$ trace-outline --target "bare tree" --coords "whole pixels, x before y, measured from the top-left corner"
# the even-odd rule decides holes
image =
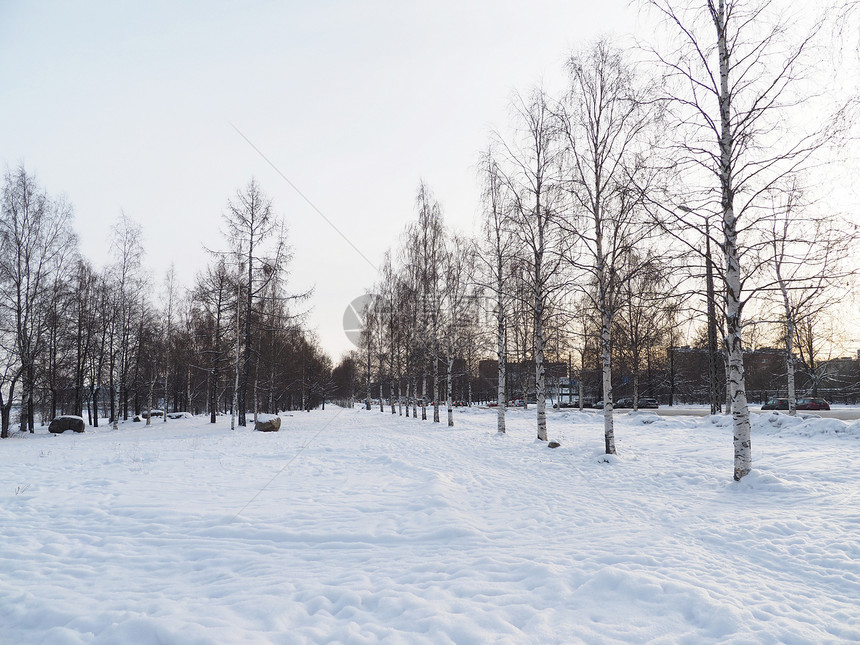
[[[454,426],[452,398],[455,360],[464,350],[465,332],[468,326],[467,319],[472,310],[468,307],[469,293],[474,267],[474,259],[472,255],[472,246],[462,237],[453,235],[448,242],[443,260],[442,293],[442,333],[445,343],[447,423],[450,428]]]
[[[523,302],[531,314],[533,322],[533,349],[534,353],[537,438],[542,441],[548,441],[546,414],[545,333],[548,305],[559,289],[563,240],[559,228],[560,206],[558,176],[561,150],[558,144],[557,123],[550,109],[547,96],[543,90],[535,90],[526,98],[517,96],[513,107],[517,123],[515,133],[510,142],[497,135],[501,179],[511,199],[511,215],[514,220],[513,232],[520,244],[519,262],[524,269],[522,275],[528,288],[527,300]]]
[[[195,288],[192,295],[195,305],[192,315],[194,325],[198,331],[197,335],[206,341],[201,347],[205,365],[200,367],[208,374],[207,405],[211,423],[215,423],[218,409],[218,391],[228,351],[225,345],[225,338],[228,332],[228,316],[235,291],[235,285],[224,258],[220,257],[203,272],[197,276]]]
[[[628,272],[620,288],[619,298],[620,302],[616,323],[619,353],[629,365],[633,379],[633,409],[637,411],[640,392],[640,378],[642,370],[652,348],[662,343],[668,327],[674,320],[669,311],[676,307],[668,266],[664,259],[649,253],[644,258],[640,253],[632,252],[629,257],[637,270]]]
[[[786,352],[786,381],[790,415],[796,414],[795,359],[795,342],[803,357],[814,392],[818,381],[815,367],[817,350],[814,330],[819,319],[844,296],[844,284],[857,270],[846,264],[852,253],[858,238],[857,231],[839,226],[837,220],[830,215],[816,216],[810,213],[813,207],[804,203],[803,193],[796,180],[792,179],[785,184],[771,190],[771,227],[764,231],[767,241],[773,287],[781,315],[782,336]]]
[[[816,22],[802,35],[792,23],[803,24],[809,12],[791,14],[772,0],[645,0],[645,4],[655,9],[673,34],[671,43],[655,53],[673,84],[670,100],[677,148],[687,162],[686,171],[689,176],[709,175],[713,179],[703,185],[700,200],[705,203],[716,188],[722,231],[725,338],[734,432],[734,480],[742,479],[752,468],[749,413],[745,388],[742,338],[745,283],[750,274],[742,261],[746,246],[746,232],[762,195],[782,177],[800,167],[820,145],[821,129],[799,131],[789,113],[804,103],[798,80],[802,77],[804,60],[822,23]]]
[[[243,355],[239,363],[236,403],[239,426],[246,426],[247,395],[253,348],[253,313],[255,304],[267,285],[269,276],[265,270],[268,265],[262,257],[263,246],[277,229],[279,222],[272,209],[272,202],[262,191],[255,179],[251,179],[244,189],[238,190],[234,198],[229,200],[224,216],[227,227],[226,232],[237,258],[241,264],[245,274],[241,285],[245,301],[242,339]]]
[[[167,422],[169,387],[169,378],[173,355],[172,344],[178,297],[178,288],[175,267],[172,263],[165,276],[163,285],[164,289],[163,297],[162,320],[164,331],[163,377],[164,383],[164,408],[163,423]]]
[[[509,297],[508,290],[509,264],[513,254],[513,237],[505,199],[503,177],[493,154],[489,151],[482,160],[481,167],[483,186],[484,220],[481,240],[476,255],[479,271],[479,283],[492,294],[495,323],[495,333],[498,377],[496,397],[497,409],[497,433],[505,434],[507,349],[506,342]]]
[[[439,361],[440,355],[439,320],[442,256],[444,248],[445,232],[440,205],[424,182],[420,182],[416,199],[417,220],[407,229],[409,264],[413,265],[416,279],[420,332],[416,335],[421,347],[422,365],[420,382],[421,388],[422,420],[426,420],[427,412],[426,407],[430,386],[428,381],[432,380],[433,421],[439,423]]]
[[[134,336],[136,328],[135,316],[138,311],[137,305],[141,302],[144,282],[142,267],[143,248],[141,244],[141,227],[122,212],[112,230],[112,244],[113,262],[107,269],[111,286],[112,300],[112,324],[109,346],[109,359],[112,385],[111,394],[111,416],[114,429],[118,428],[118,416],[128,417],[127,402],[130,372],[136,346]]]
[[[612,332],[614,319],[622,305],[622,291],[625,284],[642,270],[642,257],[634,253],[634,248],[650,236],[650,226],[643,214],[644,196],[651,182],[651,169],[647,162],[650,129],[655,119],[655,108],[645,88],[640,87],[632,67],[624,58],[620,50],[606,41],[599,41],[590,49],[569,60],[570,90],[561,107],[559,119],[569,153],[566,166],[567,186],[573,202],[569,230],[577,243],[570,254],[570,264],[586,278],[581,282],[583,294],[591,299],[600,316],[605,452],[615,454],[612,378]]]
[[[70,228],[72,214],[71,207],[62,200],[51,199],[37,184],[35,178],[20,165],[15,171],[7,171],[5,175],[0,213],[0,287],[5,308],[13,323],[22,390],[21,430],[34,431],[34,399],[36,380],[36,362],[45,348],[46,316],[52,283],[51,277],[59,271],[63,260],[75,246],[76,240]],[[17,381],[17,376],[10,374],[10,382]]]

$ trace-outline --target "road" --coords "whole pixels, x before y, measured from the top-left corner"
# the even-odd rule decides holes
[[[808,414],[815,415],[825,418],[834,418],[846,421],[850,421],[860,419],[860,408],[839,407],[828,411],[798,411],[798,414]],[[656,410],[651,410],[662,416],[707,416],[710,410],[706,408],[672,407],[662,406]],[[751,408],[750,411],[755,414],[768,414],[773,411],[762,411],[757,408]],[[627,410],[623,411],[616,410],[616,412],[628,412]],[[786,411],[780,411],[781,414],[786,414]]]

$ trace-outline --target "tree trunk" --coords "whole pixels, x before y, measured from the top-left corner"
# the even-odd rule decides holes
[[[9,434],[11,410],[10,404],[3,404],[0,408],[0,438],[8,438]]]
[[[150,426],[151,424],[153,401],[153,395],[155,380],[154,378],[149,382],[147,401],[147,411],[146,426]]]
[[[579,387],[579,410],[581,413],[584,409],[584,378],[583,380],[584,372],[584,367],[580,370]]]
[[[427,421],[427,412],[426,408],[427,402],[427,398],[428,382],[425,367],[425,372],[422,379],[422,394],[421,399],[422,403],[421,410],[421,417],[422,421]]]
[[[447,385],[446,389],[447,411],[447,422],[449,427],[454,427],[452,392],[452,380],[454,359],[453,356],[453,349],[451,347],[447,363]]]
[[[795,388],[795,363],[793,353],[793,348],[794,326],[790,319],[787,325],[786,354],[787,389],[789,404],[789,416],[796,416],[796,409],[797,404]]]
[[[438,365],[438,350],[434,351],[433,380],[433,423],[440,423],[439,402],[439,391],[440,389]]]
[[[612,377],[611,364],[611,323],[608,313],[604,310],[601,316],[601,347],[602,369],[602,385],[604,401],[604,420],[605,454],[616,454],[614,432]]]
[[[633,373],[633,410],[638,412],[639,386],[639,373],[638,369],[634,368]]]
[[[719,100],[721,131],[719,140],[720,156],[720,175],[725,257],[727,347],[733,421],[734,465],[734,479],[739,480],[751,471],[751,428],[745,389],[741,317],[742,310],[740,265],[737,244],[737,223],[733,206],[734,191],[732,174],[733,164],[733,133],[731,119],[731,96],[728,86],[730,51],[726,36],[726,15],[725,0],[719,0],[717,13],[714,17],[717,23],[720,78],[720,91]]]
[[[506,410],[506,360],[507,356],[505,330],[505,322],[502,296],[501,285],[497,283],[497,305],[498,309],[497,318],[497,344],[498,366],[497,397],[497,434],[506,434],[506,422],[505,418]]]
[[[541,294],[537,293],[534,319],[535,329],[535,361],[537,424],[537,438],[541,441],[548,441],[546,414],[545,366],[544,361],[543,316],[543,309],[540,298]],[[528,401],[528,392],[524,400]]]

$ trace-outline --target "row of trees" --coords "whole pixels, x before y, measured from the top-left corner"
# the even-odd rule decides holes
[[[61,413],[81,415],[97,426],[101,417],[108,417],[113,424],[159,405],[175,411],[208,412],[213,423],[218,412],[232,411],[245,426],[247,412],[308,408],[322,402],[330,385],[331,365],[315,338],[303,329],[300,304],[308,295],[287,292],[290,253],[283,224],[254,180],[230,199],[224,212],[226,252],[212,252],[212,260],[190,289],[181,289],[172,268],[157,286],[144,270],[141,227],[123,213],[113,228],[110,258],[103,270],[96,270],[79,251],[72,225],[72,208],[66,201],[51,197],[22,165],[4,175],[0,226],[0,436],[9,437],[13,409],[20,409],[20,430],[32,432],[39,416],[46,422]]]
[[[555,97],[539,87],[513,101],[514,124],[508,134],[495,133],[481,163],[485,218],[481,238],[468,242],[444,231],[438,204],[423,183],[418,189],[416,222],[408,227],[397,251],[388,255],[370,303],[361,355],[349,358],[357,367],[363,360],[368,398],[375,364],[381,406],[384,380],[389,378],[392,400],[432,401],[436,422],[441,399],[447,399],[450,425],[454,358],[464,358],[467,369],[481,350],[479,340],[493,329],[499,374],[498,431],[504,432],[505,364],[519,350],[533,361],[537,438],[546,442],[546,348],[575,350],[583,367],[591,346],[601,355],[605,452],[615,453],[613,413],[613,358],[623,351],[635,378],[644,355],[657,345],[676,346],[685,340],[680,321],[702,320],[709,352],[710,400],[714,412],[721,410],[718,362],[724,361],[726,404],[734,419],[734,479],[741,479],[751,468],[750,424],[744,376],[744,336],[753,326],[776,325],[785,348],[789,394],[793,399],[794,342],[802,326],[808,330],[843,293],[853,269],[846,264],[858,232],[804,199],[804,171],[837,133],[832,119],[796,121],[800,110],[810,110],[816,97],[807,93],[808,55],[824,23],[786,14],[776,3],[755,0],[645,1],[662,19],[666,40],[650,49],[653,65],[634,64],[630,53],[604,40],[569,58],[567,90]]]

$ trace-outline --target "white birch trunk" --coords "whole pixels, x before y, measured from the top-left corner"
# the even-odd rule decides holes
[[[447,409],[447,422],[449,427],[454,427],[452,393],[452,377],[454,361],[453,354],[453,348],[449,348],[449,354],[447,364],[447,385],[446,389]]]
[[[427,421],[427,400],[428,382],[426,372],[426,364],[425,366],[425,372],[423,376],[422,382],[421,411],[421,417],[422,421]]]
[[[438,345],[438,341],[434,341],[433,366],[433,423],[440,423],[439,402],[439,388],[440,390],[438,363],[439,356]]]
[[[793,348],[795,329],[794,321],[788,289],[781,272],[781,260],[778,253],[775,240],[774,244],[775,252],[775,269],[781,292],[786,320],[786,363],[787,389],[789,408],[788,412],[790,416],[796,416],[795,366],[794,365]]]
[[[793,324],[789,324],[787,332],[788,336],[786,343],[786,361],[787,383],[787,388],[789,403],[789,416],[796,416],[797,406],[795,383],[795,369],[793,353],[793,336],[794,328]]]
[[[638,411],[639,385],[639,377],[638,370],[634,369],[633,374],[633,410]]]
[[[616,454],[614,431],[613,400],[611,362],[611,323],[608,312],[604,309],[601,315],[601,347],[602,369],[602,386],[604,401],[604,426],[605,454]]]
[[[498,311],[497,316],[497,342],[498,364],[497,403],[497,434],[506,434],[505,413],[506,415],[506,348],[504,306],[502,299],[501,282],[497,286]]]
[[[545,376],[544,353],[543,322],[543,313],[541,304],[538,302],[535,308],[535,356],[536,396],[537,418],[537,438],[541,441],[548,441],[546,414],[546,399]]]
[[[726,38],[726,13],[725,0],[719,0],[717,12],[714,18],[717,23],[720,78],[720,91],[719,102],[721,129],[719,142],[720,152],[720,171],[726,274],[726,339],[728,357],[733,421],[734,479],[739,480],[751,471],[751,433],[749,412],[745,391],[741,315],[741,280],[739,256],[737,245],[737,222],[733,206],[734,189],[732,180],[733,156],[733,136],[731,120],[731,96],[728,85],[730,51]]]

